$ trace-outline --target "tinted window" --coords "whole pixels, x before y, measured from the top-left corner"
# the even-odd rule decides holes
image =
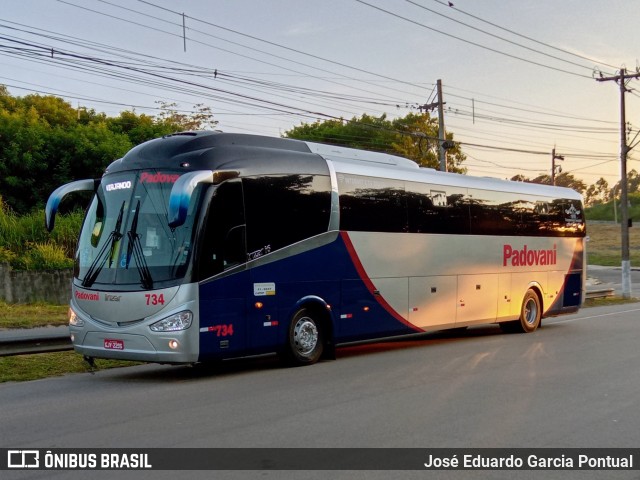
[[[395,232],[408,232],[408,218],[404,182],[370,177],[340,174],[337,179],[340,193],[340,229],[354,231]]]
[[[206,228],[199,257],[200,279],[206,278],[233,267],[246,261],[246,242],[245,238],[246,228],[245,224],[242,185],[239,180],[224,182],[216,188],[211,199],[209,210],[206,220]]]
[[[466,189],[448,186],[422,184],[407,182],[406,186],[409,209],[409,223],[411,232],[416,233],[465,234],[469,234],[469,207]]]
[[[548,216],[548,220],[545,226],[557,236],[585,236],[585,226],[584,211],[581,202],[574,200],[558,199],[550,202],[550,211]]]
[[[471,233],[483,235],[518,235],[522,222],[522,212],[526,205],[519,195],[511,193],[482,190],[470,190]]]
[[[243,179],[246,208],[247,232],[247,254],[249,261],[276,250],[327,231],[329,223],[331,204],[331,189],[329,176],[316,175],[271,175]]]
[[[338,180],[340,195],[340,226],[341,230],[384,232],[394,232],[520,236],[585,236],[584,214],[581,202],[577,200],[553,199],[517,193],[465,188],[443,185],[434,185],[361,176],[340,174]]]

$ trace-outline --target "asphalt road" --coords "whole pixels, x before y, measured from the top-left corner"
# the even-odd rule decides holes
[[[601,288],[613,288],[619,297],[622,293],[622,274],[621,267],[609,267],[588,265],[587,270],[587,274],[590,281],[590,285]],[[635,267],[631,269],[631,296],[636,298],[640,297],[640,268]]]
[[[339,348],[338,359],[302,368],[283,368],[272,358],[227,362],[216,370],[171,366],[145,365],[22,383],[0,384],[0,448],[156,447],[504,447],[508,448],[555,447],[640,447],[640,303],[610,307],[588,308],[574,315],[545,320],[542,328],[533,334],[502,334],[497,326],[471,328],[460,334],[433,334],[406,340]],[[640,478],[640,472],[331,472],[331,478]],[[174,478],[178,472],[53,472],[3,472],[3,478]],[[179,478],[327,478],[327,472],[228,471],[224,472],[179,472]]]

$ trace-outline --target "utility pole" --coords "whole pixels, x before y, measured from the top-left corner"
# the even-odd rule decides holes
[[[183,44],[184,52],[186,52],[186,28],[185,15],[183,11],[182,15],[182,19],[183,35]]]
[[[443,102],[442,84],[441,79],[437,79],[437,102],[433,102],[429,104],[421,105],[418,108],[425,111],[429,110],[438,109],[439,124],[438,137],[438,146],[439,168],[442,171],[447,171],[447,167],[446,150],[453,147],[452,142],[447,142],[446,138],[444,122],[444,108],[445,102]]]
[[[625,97],[626,90],[625,81],[631,79],[640,77],[640,72],[633,74],[627,74],[626,69],[622,68],[617,76],[609,77],[604,77],[596,78],[597,81],[618,81],[620,92],[620,152],[621,186],[620,190],[621,198],[621,209],[620,207],[621,221],[622,285],[622,296],[626,299],[631,298],[631,274],[629,248],[629,232],[628,201],[627,164],[627,155],[630,150],[627,144],[626,130]]]
[[[556,171],[559,173],[563,172],[561,166],[556,166],[556,160],[560,160],[563,161],[565,156],[557,155],[556,154],[555,146],[552,150],[552,162],[551,177],[551,181],[552,185],[556,185],[555,181]]]
[[[437,79],[438,105],[439,127],[439,156],[440,170],[446,172],[447,170],[447,164],[445,144],[446,138],[444,122],[444,110],[443,108],[444,104],[443,99],[442,84],[441,79]]]

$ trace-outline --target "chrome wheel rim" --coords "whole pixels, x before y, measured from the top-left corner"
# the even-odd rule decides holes
[[[303,356],[309,356],[317,346],[319,337],[318,330],[314,322],[309,317],[304,317],[299,319],[295,325],[293,340],[296,351]]]
[[[524,318],[528,325],[535,325],[538,314],[538,308],[537,304],[534,299],[529,298],[527,301],[524,308]]]

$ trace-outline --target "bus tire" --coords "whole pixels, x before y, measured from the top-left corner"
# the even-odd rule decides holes
[[[505,322],[500,324],[501,329],[508,333],[530,333],[535,331],[540,325],[542,312],[540,299],[537,293],[530,288],[526,293],[523,300],[519,320],[511,322]]]
[[[313,310],[302,308],[295,313],[289,326],[287,350],[287,355],[290,365],[297,366],[310,365],[317,362],[322,355],[324,347],[324,333],[320,322],[317,315],[314,314]]]

